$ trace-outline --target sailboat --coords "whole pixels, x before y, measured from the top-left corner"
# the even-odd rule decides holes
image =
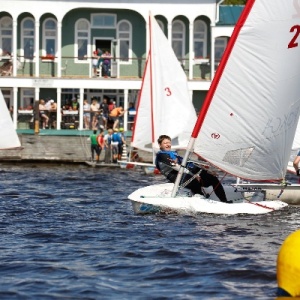
[[[213,192],[208,192],[209,198],[199,195],[191,195],[183,192],[181,180],[184,168],[180,168],[175,184],[171,183],[150,186],[138,189],[128,196],[136,213],[149,213],[164,210],[171,210],[195,213],[200,212],[219,214],[263,214],[284,208],[288,203],[278,200],[291,188],[293,193],[300,194],[299,185],[290,186],[283,183],[299,116],[300,104],[299,84],[300,80],[300,60],[299,31],[300,13],[292,0],[284,1],[279,0],[273,1],[271,6],[269,0],[248,0],[230,39],[192,132],[182,164],[186,165],[191,152],[195,152],[202,158],[227,174],[253,183],[253,190],[250,183],[245,187],[237,183],[224,188],[228,199],[234,202],[230,204],[217,201]],[[266,192],[275,191],[271,201],[266,196]]]
[[[11,116],[8,109],[1,90],[0,91],[0,150],[20,148],[21,146],[20,141],[17,134],[13,124]]]
[[[151,163],[118,161],[122,165],[136,165],[154,170],[154,158],[155,154],[158,150],[157,139],[162,134],[167,134],[173,139],[173,149],[186,149],[190,137],[190,133],[197,118],[196,112],[192,102],[190,93],[188,89],[188,84],[186,75],[171,46],[165,35],[154,17],[150,13],[149,20],[150,45],[143,76],[142,84],[139,96],[138,101],[131,144],[131,149],[137,149],[153,153],[153,162]]]

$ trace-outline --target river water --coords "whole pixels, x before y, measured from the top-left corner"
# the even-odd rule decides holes
[[[113,170],[74,165],[13,165],[1,164],[0,172],[0,299],[265,299],[276,299],[276,259],[279,248],[286,236],[300,227],[300,207],[290,206],[283,210],[261,215],[220,216],[204,214],[192,215],[154,215],[142,216],[134,215],[131,204],[127,199],[127,195],[140,187],[152,184],[166,182],[162,176],[148,176],[135,171],[117,169]]]

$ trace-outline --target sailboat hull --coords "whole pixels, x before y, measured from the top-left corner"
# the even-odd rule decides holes
[[[128,196],[132,203],[133,209],[136,214],[145,214],[163,212],[172,212],[192,214],[199,213],[224,214],[263,214],[284,208],[288,204],[278,200],[266,201],[262,200],[264,195],[260,192],[251,194],[251,200],[248,198],[245,199],[244,195],[231,186],[224,186],[227,197],[227,199],[233,201],[233,203],[223,203],[218,201],[214,193],[209,189],[206,190],[207,194],[211,194],[209,198],[199,195],[191,196],[187,191],[174,198],[171,197],[173,187],[173,183],[168,183],[166,184],[154,185],[145,187],[137,190]]]

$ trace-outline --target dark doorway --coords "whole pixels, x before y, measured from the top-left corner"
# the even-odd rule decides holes
[[[111,40],[104,40],[100,39],[95,41],[96,45],[96,49],[101,49],[103,53],[106,51],[112,52],[111,51]]]

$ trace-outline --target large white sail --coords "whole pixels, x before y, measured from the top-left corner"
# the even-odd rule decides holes
[[[150,15],[149,19],[150,37],[150,49],[145,68],[142,86],[140,93],[135,121],[135,126],[131,146],[146,151],[153,151],[153,147],[157,145],[157,138],[162,134],[168,134],[172,139],[173,148],[186,148],[190,137],[191,132],[196,121],[196,113],[189,92],[187,82],[187,78],[169,42],[154,17]]]
[[[19,139],[13,124],[12,119],[7,107],[1,90],[0,91],[0,149],[9,149],[16,148],[21,146]]]
[[[197,137],[194,150],[204,158],[226,172],[242,178],[254,180],[279,180],[284,178],[299,117],[300,101],[300,92],[299,88],[300,78],[300,13],[294,0],[258,0],[248,0],[247,4],[230,40],[205,102],[202,114],[199,118],[194,130],[193,137]]]

